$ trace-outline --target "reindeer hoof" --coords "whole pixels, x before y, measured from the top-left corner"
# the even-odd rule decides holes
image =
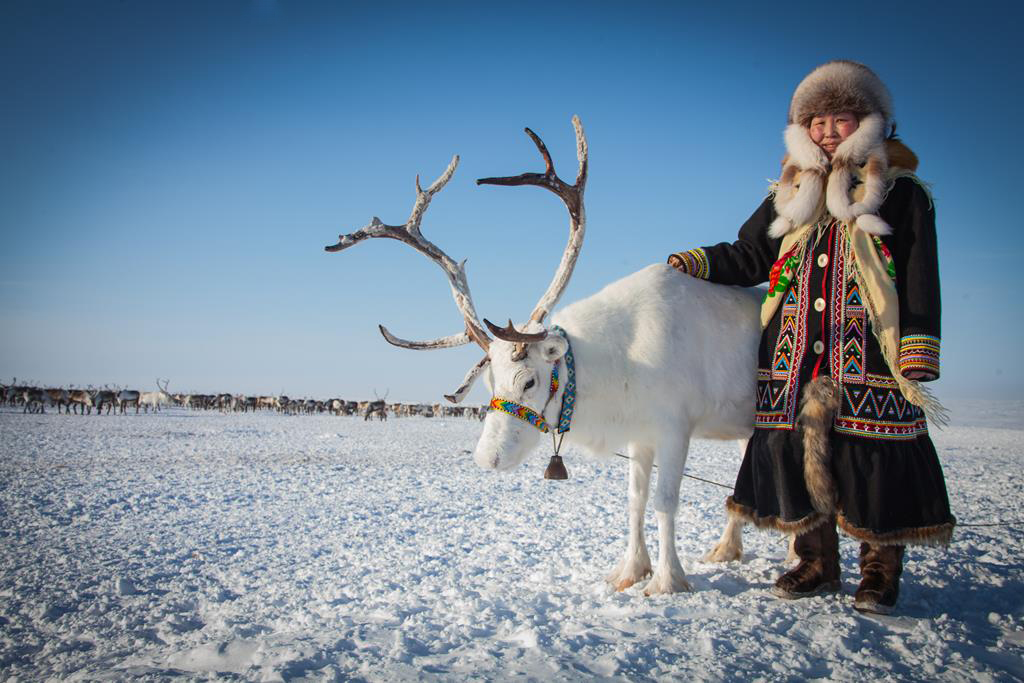
[[[671,594],[683,592],[692,592],[692,586],[681,573],[673,573],[672,575],[663,577],[655,576],[644,589],[644,595],[648,597],[658,594]]]
[[[723,562],[736,561],[742,559],[742,550],[733,546],[728,545],[724,543],[718,543],[703,558],[704,562],[720,563]]]
[[[615,589],[618,593],[624,591],[628,589],[637,583],[637,581],[632,579],[624,579],[616,584]]]
[[[611,573],[606,577],[606,581],[612,585],[616,591],[621,592],[626,590],[642,580],[652,575],[652,571],[649,567],[645,568],[641,567],[633,570],[623,569],[617,569]]]

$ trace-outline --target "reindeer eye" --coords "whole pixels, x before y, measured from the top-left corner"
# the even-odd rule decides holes
[[[531,378],[524,386],[524,390],[528,390],[535,386],[535,380]]]

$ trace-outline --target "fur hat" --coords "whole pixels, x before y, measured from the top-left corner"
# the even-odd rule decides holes
[[[799,124],[806,127],[815,115],[832,114],[849,111],[861,118],[873,113],[880,113],[886,125],[892,123],[892,106],[890,93],[887,88],[872,70],[860,63],[847,60],[834,60],[819,66],[806,76],[796,89],[790,104],[788,122]]]

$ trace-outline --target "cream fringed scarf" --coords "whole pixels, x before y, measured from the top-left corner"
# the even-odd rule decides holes
[[[860,287],[876,339],[879,343],[886,362],[906,399],[923,409],[929,421],[940,426],[948,425],[948,413],[929,389],[920,382],[904,377],[899,369],[900,325],[898,298],[895,286],[886,269],[870,235],[859,229],[849,230],[849,241],[854,255],[853,266],[856,279]]]
[[[937,425],[948,425],[948,414],[929,389],[920,382],[903,377],[899,369],[900,325],[898,297],[896,288],[874,243],[873,235],[891,233],[891,228],[875,213],[895,179],[901,176],[913,176],[907,169],[884,169],[881,179],[876,175],[881,166],[869,162],[864,164],[866,177],[855,193],[854,202],[836,192],[835,187],[846,188],[850,186],[849,163],[833,169],[828,178],[828,187],[817,181],[824,176],[818,172],[811,172],[815,180],[810,183],[820,194],[816,197],[800,196],[802,187],[785,187],[786,169],[776,191],[776,208],[793,209],[785,204],[803,198],[803,206],[796,212],[779,210],[780,218],[772,224],[773,237],[784,237],[778,254],[780,259],[797,246],[796,262],[801,263],[814,229],[813,218],[818,217],[826,206],[831,214],[839,219],[847,235],[853,257],[852,262],[853,274],[860,288],[873,331],[892,375],[906,399],[923,410],[928,420]],[[762,330],[769,324],[783,297],[771,296],[765,298],[761,312]],[[887,166],[884,143],[871,148],[871,156]],[[801,212],[813,200],[816,209],[811,216]],[[789,172],[790,181],[807,174]],[[789,216],[801,221],[795,227]],[[821,202],[821,194],[825,194],[825,202]],[[866,210],[871,213],[854,214]]]

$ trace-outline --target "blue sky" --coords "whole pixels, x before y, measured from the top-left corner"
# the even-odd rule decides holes
[[[565,242],[568,222],[557,198],[536,188],[476,187],[474,178],[543,169],[523,126],[543,136],[563,177],[572,180],[576,164],[571,115],[581,116],[591,147],[587,241],[564,304],[680,249],[732,239],[778,172],[787,105],[794,87],[811,68],[834,57],[864,61],[890,86],[902,138],[921,158],[920,176],[933,185],[938,215],[943,294],[943,378],[934,386],[941,397],[1019,396],[1024,373],[1017,359],[1024,325],[1016,289],[1024,248],[1014,165],[1022,153],[1017,119],[1022,105],[1017,3],[895,3],[883,9],[852,3],[723,4],[575,2],[555,3],[69,2],[7,0],[0,5],[0,197],[0,375],[50,384],[118,384],[153,389],[155,377],[170,378],[172,391],[220,391],[362,398],[389,391],[390,400],[432,401],[454,388],[481,352],[475,347],[419,353],[390,347],[377,333],[377,322],[406,338],[430,338],[458,332],[462,324],[440,269],[401,243],[377,239],[333,255],[322,249],[377,216],[391,224],[407,220],[417,173],[429,184],[457,152],[461,167],[423,219],[423,232],[456,259],[465,258],[478,312],[491,320],[524,319],[551,279]],[[468,400],[487,399],[481,384]]]

